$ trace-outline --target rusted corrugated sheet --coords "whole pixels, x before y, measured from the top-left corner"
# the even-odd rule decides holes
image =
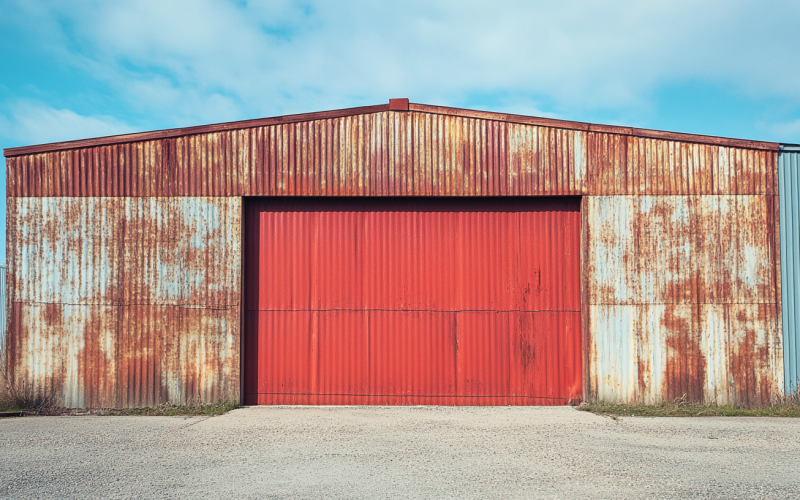
[[[780,145],[776,143],[643,129],[628,127],[586,123],[556,119],[546,118],[410,103],[407,98],[390,100],[389,104],[376,105],[345,109],[214,124],[103,137],[4,149],[5,157],[21,156],[49,152],[80,149],[90,147],[146,141],[253,128],[275,125],[325,120],[390,111],[404,111],[536,126],[585,132],[594,132],[660,140],[713,145],[735,148],[778,151]]]
[[[578,199],[446,200],[385,200],[259,200],[251,204],[246,228],[245,297],[245,402],[264,404],[440,404],[449,405],[564,404],[582,398],[580,310],[580,216]]]
[[[0,310],[0,350],[4,351],[6,342],[7,312],[7,301],[6,272],[6,265],[0,265],[0,304],[2,304],[2,310]]]
[[[589,236],[589,306],[591,336],[590,366],[593,396],[603,401],[652,403],[682,396],[698,401],[751,405],[766,404],[783,391],[782,345],[775,261],[777,255],[773,236],[776,229],[774,196],[611,196],[589,198],[587,215]]]
[[[734,148],[717,145],[670,141],[622,135],[590,132],[587,137],[589,171],[586,194],[599,195],[742,195],[777,194],[776,155],[774,151]]]
[[[776,194],[775,151],[735,148],[709,144],[686,143],[611,133],[585,131],[431,113],[386,111],[376,113],[107,145],[7,158],[8,196],[310,196],[386,196],[638,194]]]
[[[14,375],[33,381],[42,391],[55,386],[68,406],[144,406],[166,401],[181,402],[198,397],[206,401],[238,395],[239,374],[240,200],[233,198],[8,198],[9,283],[12,311],[9,353]]]
[[[593,397],[604,402],[657,404],[662,401],[685,397],[691,401],[748,406],[764,406],[783,391],[782,357],[775,304],[643,304],[639,305],[591,305],[590,309],[592,334],[591,375]]]

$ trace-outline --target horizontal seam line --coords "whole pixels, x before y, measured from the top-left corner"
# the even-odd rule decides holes
[[[567,400],[571,398],[563,397],[529,396],[515,395],[484,396],[462,395],[420,395],[372,394],[358,394],[336,393],[304,393],[258,392],[245,392],[245,395],[276,395],[299,396],[340,396],[363,397],[406,397],[429,398],[457,398],[461,397],[470,398],[517,398],[536,399],[559,400]]]
[[[115,307],[138,306],[149,306],[170,307],[174,307],[190,309],[206,309],[221,310],[230,309],[234,307],[238,307],[238,305],[229,305],[211,306],[190,304],[186,305],[178,304],[139,303],[77,303],[55,302],[20,301],[19,301],[15,300],[11,303],[30,305],[55,305],[78,306],[96,306]]]
[[[590,303],[589,306],[643,306],[674,305],[684,305],[688,306],[695,305],[777,305],[777,302],[682,302],[655,302],[653,303]]]
[[[449,313],[472,312],[494,312],[498,313],[531,312],[572,312],[577,313],[582,312],[579,310],[564,310],[560,309],[554,310],[547,309],[527,310],[513,310],[491,309],[471,309],[449,310],[423,309],[381,309],[377,308],[371,309],[357,309],[336,308],[332,309],[246,309],[246,312],[336,312],[340,311],[345,312],[416,312]]]

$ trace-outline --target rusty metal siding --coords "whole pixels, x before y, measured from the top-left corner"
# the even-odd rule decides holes
[[[239,382],[239,320],[241,200],[236,198],[8,198],[9,288],[12,316],[9,355],[14,375],[33,381],[41,391],[53,387],[63,395],[65,405],[79,407],[154,405],[164,401],[183,402],[196,397],[210,402],[225,396],[237,397]]]
[[[734,148],[710,144],[687,143],[602,132],[592,132],[431,113],[385,112],[109,145],[7,158],[8,196],[380,196],[609,195],[776,194],[776,155],[773,151]]]
[[[2,308],[0,311],[0,352],[5,352],[6,340],[7,318],[7,297],[6,274],[6,265],[0,265],[0,304]],[[0,358],[0,362],[4,361]]]
[[[590,300],[592,304],[738,303],[776,303],[773,257],[774,247],[767,235],[775,231],[771,197],[759,196],[611,196],[590,198],[590,213],[591,249],[595,253],[590,270]]]
[[[589,257],[590,374],[592,396],[602,401],[653,403],[686,395],[688,399],[725,404],[762,405],[783,392],[782,340],[774,261],[777,250],[770,235],[776,231],[772,196],[609,196],[588,198]]]
[[[785,386],[787,394],[796,394],[800,389],[800,146],[784,146],[779,154],[780,200],[780,224],[782,301],[783,323]]]
[[[783,392],[782,358],[774,304],[653,304],[649,305],[590,305],[592,334],[591,368],[592,396],[598,400],[607,402],[656,404],[662,401],[685,397],[692,401],[749,406],[760,406],[768,404]]]
[[[590,169],[585,194],[599,195],[752,195],[777,193],[776,156],[772,151],[733,148],[708,144],[686,143],[622,135],[591,132],[587,135]]]
[[[82,148],[165,139],[236,130],[254,129],[260,127],[326,120],[379,113],[389,111],[409,111],[421,113],[544,127],[585,132],[595,132],[686,143],[716,145],[733,148],[772,151],[776,152],[781,148],[778,143],[727,138],[624,127],[576,122],[555,119],[471,110],[411,103],[406,99],[391,99],[388,104],[310,113],[179,128],[62,142],[4,149],[5,157],[14,157],[55,151],[76,150]]]

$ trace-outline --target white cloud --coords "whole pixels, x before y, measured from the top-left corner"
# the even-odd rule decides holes
[[[134,131],[133,127],[112,117],[100,116],[83,116],[68,109],[56,109],[35,101],[18,101],[11,106],[9,113],[0,116],[0,135],[18,141],[20,145],[38,144],[121,134]]]
[[[20,3],[18,8],[44,19],[41,36],[52,41],[55,50],[67,50],[64,60],[88,70],[99,80],[105,80],[118,98],[134,109],[170,117],[182,124],[315,110],[357,104],[384,102],[390,96],[408,96],[414,101],[457,106],[470,96],[502,93],[491,102],[504,99],[524,109],[540,110],[542,98],[561,110],[645,107],[656,87],[688,80],[733,83],[738,90],[756,95],[778,96],[800,104],[800,65],[795,63],[800,46],[793,20],[800,14],[800,2],[778,1],[769,4],[739,0],[700,2],[677,0],[666,2],[619,0],[605,2],[545,1],[470,2],[465,0],[386,2],[363,1],[249,2],[144,0],[111,2],[77,0],[64,4],[60,2]]]
[[[784,141],[790,143],[798,143],[800,136],[800,119],[787,122],[783,122],[771,124],[759,123],[759,128],[768,132],[771,137],[778,141]]]

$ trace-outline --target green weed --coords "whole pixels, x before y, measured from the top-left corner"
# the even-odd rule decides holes
[[[577,409],[599,415],[608,416],[615,419],[619,417],[679,417],[728,416],[771,417],[800,417],[800,396],[788,396],[777,399],[770,405],[760,408],[744,408],[725,405],[707,404],[686,401],[684,397],[671,401],[665,401],[657,405],[589,403],[583,404]]]

